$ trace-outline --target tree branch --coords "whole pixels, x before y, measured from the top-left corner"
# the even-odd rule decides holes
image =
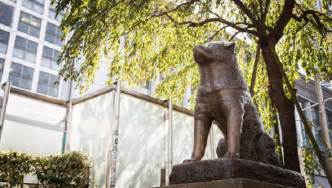
[[[220,17],[214,18],[207,18],[204,20],[198,22],[190,21],[177,22],[172,16],[167,13],[163,13],[162,15],[168,17],[174,24],[179,25],[187,25],[190,27],[199,27],[209,23],[216,22],[218,22],[224,24],[229,27],[231,27],[236,30],[242,32],[246,32],[256,36],[258,35],[256,31],[252,30],[249,29],[253,27],[254,26],[243,22],[234,23]],[[244,28],[238,25],[245,25],[248,26]]]
[[[231,41],[240,33],[242,32],[240,31],[238,31],[234,33],[229,40]]]
[[[256,81],[257,73],[258,66],[260,55],[260,47],[258,43],[257,42],[256,52],[254,66],[253,68],[251,81],[250,86],[250,92],[252,96],[253,97],[255,93],[254,92],[255,85]]]
[[[256,26],[260,25],[256,19],[255,18],[251,11],[243,4],[241,0],[232,0],[239,8],[241,10],[248,16],[252,23],[256,25]]]
[[[323,24],[321,20],[322,18],[327,20],[328,21],[332,22],[332,18],[325,14],[318,11],[312,10],[302,10],[299,6],[299,8],[302,12],[303,13],[299,16],[292,14],[292,18],[298,22],[305,21],[306,25],[309,21],[322,35],[324,35],[329,32],[332,32],[332,30],[327,27]]]
[[[227,26],[231,27],[236,30],[240,32],[246,32],[256,36],[258,36],[258,33],[254,30],[250,30],[250,28],[254,28],[254,26],[255,25],[244,22],[233,23],[221,17],[216,13],[208,9],[208,13],[209,12],[215,16],[217,17],[213,18],[207,18],[204,20],[196,22],[194,21],[187,21],[179,22],[170,15],[170,13],[177,11],[179,9],[184,6],[188,6],[196,2],[200,2],[200,0],[189,0],[186,2],[178,5],[172,9],[162,12],[156,12],[152,13],[151,18],[154,17],[160,17],[164,16],[166,17],[170,20],[176,25],[187,25],[190,27],[199,27],[209,23],[216,22],[218,22],[226,25]],[[249,11],[248,14],[252,15],[249,10],[249,9],[246,8],[243,3],[239,1],[244,7],[245,9]],[[244,25],[247,27],[242,27],[239,25]],[[237,1],[239,0],[235,0],[233,1]],[[255,18],[255,22],[257,22]]]
[[[184,6],[188,6],[196,2],[198,2],[201,0],[188,0],[187,2],[183,3],[180,4],[175,7],[174,8],[167,11],[161,12],[156,12],[152,13],[152,17],[158,17],[165,16],[170,13],[176,11],[182,7]]]
[[[212,36],[208,38],[206,42],[208,42],[214,39],[220,32],[230,26],[227,25],[225,26],[224,26],[217,30]]]
[[[265,5],[262,17],[262,22],[265,26],[266,17],[268,12],[268,9],[270,5],[271,1],[269,0],[265,0]]]
[[[293,13],[292,15],[293,8],[295,7],[295,0],[286,0],[281,13],[278,20],[277,21],[275,26],[269,35],[275,39],[274,43],[278,43],[276,42],[279,41],[283,34],[283,31],[286,26],[291,18],[292,18]]]

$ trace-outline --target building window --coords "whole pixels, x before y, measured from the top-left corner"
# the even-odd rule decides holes
[[[48,68],[56,70],[58,69],[58,66],[57,61],[59,57],[60,53],[60,52],[54,49],[44,46],[43,51],[43,55],[41,65]]]
[[[1,30],[0,31],[0,53],[1,53],[5,54],[7,50],[9,38],[9,32],[8,32]]]
[[[41,19],[38,18],[27,13],[23,12],[21,12],[20,17],[18,28],[18,30],[28,34],[34,36],[38,38],[39,36],[41,23]]]
[[[317,106],[316,106],[312,108],[311,107],[311,111],[312,121],[314,125],[314,132],[317,143],[322,150],[324,148],[323,131],[321,127],[321,125],[319,117],[319,110]]]
[[[37,92],[40,93],[51,96],[56,97],[58,97],[59,79],[59,77],[45,72],[40,71],[39,76]]]
[[[35,11],[41,14],[43,14],[44,4],[44,0],[23,0],[23,6],[30,9]]]
[[[52,19],[59,21],[57,22],[61,22],[61,21],[63,17],[63,13],[58,13],[60,14],[56,15],[56,10],[54,8],[50,8],[49,10],[48,17]]]
[[[11,6],[5,4],[1,2],[0,3],[0,23],[5,24],[3,25],[11,26],[13,14],[13,9],[15,9]]]
[[[45,38],[45,40],[53,44],[55,44],[61,46],[63,45],[63,41],[61,39],[62,33],[59,27],[53,24],[49,23],[47,23],[46,33]]]
[[[13,54],[14,57],[19,58],[31,63],[35,63],[36,57],[38,43],[25,39],[21,37],[17,36],[15,42],[15,44]]]
[[[5,62],[5,60],[1,58],[0,59],[0,80],[1,80],[3,73]]]
[[[321,86],[327,88],[327,89],[331,89],[331,85],[330,81],[322,81],[321,84]]]
[[[9,80],[11,83],[13,85],[17,87],[29,90],[31,90],[33,76],[33,72],[34,72],[33,68],[28,67],[17,63],[11,63],[11,71],[9,75]]]
[[[317,143],[320,149],[323,150],[324,148],[323,130],[322,129],[319,117],[319,107],[317,106],[311,107],[316,103],[311,103],[311,102],[302,98],[298,98],[301,105],[303,111],[308,121],[312,122],[313,124],[312,130]],[[303,141],[302,146],[309,148],[311,147],[311,145],[308,137],[305,131],[304,125],[303,124],[301,120],[301,129]],[[326,113],[329,131],[330,138],[332,139],[332,111],[326,110]]]

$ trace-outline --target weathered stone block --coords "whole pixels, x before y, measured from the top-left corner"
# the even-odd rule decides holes
[[[242,178],[251,180],[255,180],[261,182],[281,185],[286,186],[300,188],[305,188],[305,182],[303,177],[299,173],[271,165],[264,164],[259,162],[240,159],[229,159],[223,158],[219,159],[200,161],[183,164],[175,165],[172,170],[170,177],[170,185],[180,184],[184,184],[202,182],[207,182],[219,180]]]

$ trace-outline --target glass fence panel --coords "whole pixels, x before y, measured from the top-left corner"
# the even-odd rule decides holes
[[[10,150],[24,152],[41,155],[60,154],[61,152],[64,122],[66,108],[63,106],[52,104],[45,101],[30,98],[15,94],[10,94],[8,102],[2,136],[0,143],[0,150]]]
[[[69,137],[69,147],[71,151],[80,151],[87,154],[93,162],[93,168],[92,175],[94,178],[94,184],[98,187],[105,187],[106,178],[107,156],[110,141],[112,133],[111,132],[113,109],[113,91],[108,93],[104,94],[77,104],[73,106],[72,120]]]
[[[14,121],[6,120],[0,145],[0,150],[25,152],[36,155],[53,155],[61,153],[61,147],[62,133],[61,129],[57,128],[53,128],[49,125],[44,125],[28,124],[26,122],[18,121],[11,119]]]
[[[203,158],[207,160],[214,159],[218,158],[216,151],[219,141],[222,138],[224,138],[222,133],[218,127],[217,125],[213,124],[210,131],[208,141],[207,147],[205,153],[205,157]]]
[[[179,112],[173,111],[174,115],[173,116],[173,127],[174,125],[173,132],[173,164],[178,164],[183,162],[183,160],[190,158],[192,153],[194,140],[194,124],[193,117],[187,114]],[[204,155],[203,160],[213,159],[217,159],[216,149],[218,145],[219,140],[223,137],[222,133],[216,125],[212,125],[209,135]]]
[[[173,165],[176,164],[182,163],[184,159],[189,159],[191,156],[193,148],[193,142],[194,124],[193,117],[189,115],[182,113],[174,111],[173,112],[173,153],[172,151],[173,157]]]
[[[121,95],[120,123],[119,130],[119,141],[117,157],[116,186],[118,188],[131,188],[152,187],[160,185],[160,170],[166,150],[163,147],[163,140],[167,133],[164,128],[164,113],[167,108],[127,95]]]
[[[117,188],[155,187],[160,185],[160,168],[166,168],[170,171],[170,155],[172,155],[172,165],[178,164],[190,157],[193,147],[193,131],[194,125],[193,116],[173,110],[173,128],[172,137],[169,132],[167,116],[168,108],[127,94],[121,94],[119,136],[117,152],[116,183]],[[55,105],[47,102],[26,97],[16,94],[11,94],[8,102],[5,125],[0,146],[0,150],[14,150],[44,155],[55,154],[61,154],[63,133],[66,110],[65,106]],[[72,117],[68,132],[68,151],[80,151],[87,154],[93,163],[93,174],[95,187],[105,187],[107,172],[107,166],[111,164],[108,154],[111,149],[115,123],[114,110],[114,92],[109,92],[73,105]],[[215,151],[221,134],[217,126],[213,126],[210,133],[204,159],[213,159],[217,157]],[[168,147],[171,142],[171,136],[173,145],[171,152]]]

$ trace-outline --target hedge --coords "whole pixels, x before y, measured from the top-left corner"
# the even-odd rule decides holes
[[[0,152],[0,182],[4,182],[8,183],[10,187],[23,184],[25,174],[26,175],[35,175],[37,178],[40,184],[47,185],[51,185],[57,187],[69,187],[67,188],[76,187],[88,187],[89,181],[89,171],[91,164],[86,156],[78,152],[72,152],[61,155],[55,156],[39,157],[35,157],[25,153],[13,152]]]

